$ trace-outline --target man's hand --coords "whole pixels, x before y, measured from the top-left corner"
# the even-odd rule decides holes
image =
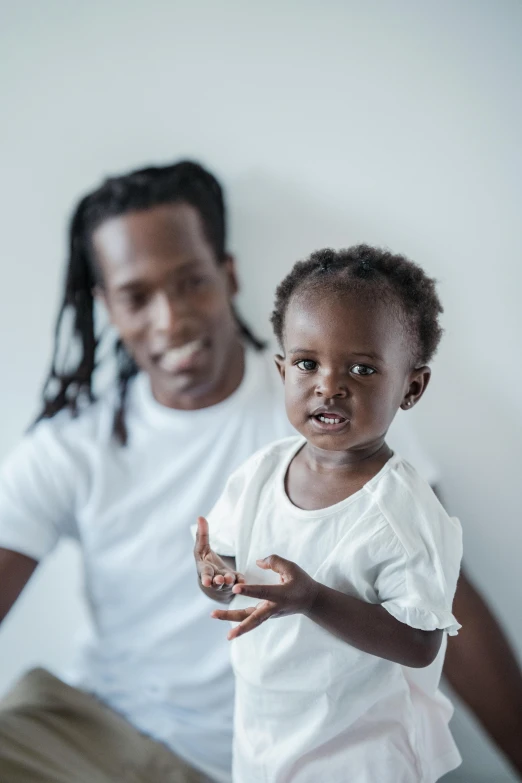
[[[219,600],[228,601],[232,598],[231,589],[233,585],[244,583],[244,577],[237,572],[210,548],[209,541],[208,523],[205,518],[199,517],[197,523],[198,525],[194,553],[200,584],[206,594]],[[215,591],[220,591],[224,594],[219,597],[215,595]]]
[[[236,638],[252,630],[268,619],[292,614],[309,612],[317,594],[319,585],[302,569],[297,564],[276,555],[272,555],[264,559],[256,561],[258,566],[266,570],[272,570],[280,575],[280,585],[249,585],[237,583],[232,588],[232,593],[262,599],[256,606],[240,610],[216,610],[212,612],[212,616],[217,619],[241,623],[228,633],[228,640]]]

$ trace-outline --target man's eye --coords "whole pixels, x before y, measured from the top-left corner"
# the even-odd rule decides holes
[[[122,303],[127,307],[132,310],[139,310],[146,304],[147,296],[144,292],[136,291],[125,293],[121,298]]]
[[[372,375],[376,372],[374,369],[366,365],[361,364],[357,364],[351,367],[351,373],[362,376],[367,376]]]
[[[298,366],[301,370],[306,371],[312,371],[316,368],[317,364],[315,361],[311,360],[302,360],[296,363],[297,368]]]
[[[190,277],[185,279],[182,284],[182,288],[186,291],[193,291],[197,290],[203,286],[206,282],[206,277],[199,275],[194,275]]]

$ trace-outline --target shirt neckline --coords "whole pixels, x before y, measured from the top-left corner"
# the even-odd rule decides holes
[[[372,491],[386,473],[397,465],[401,458],[394,452],[380,470],[355,493],[333,505],[318,509],[302,509],[292,503],[286,492],[285,481],[290,463],[297,453],[302,449],[306,442],[306,438],[300,437],[287,454],[278,472],[276,483],[280,501],[288,512],[295,518],[308,519],[316,519],[334,515],[342,511],[363,495]]]

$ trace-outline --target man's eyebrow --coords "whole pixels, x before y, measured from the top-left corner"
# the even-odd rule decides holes
[[[139,277],[136,278],[122,281],[121,283],[117,281],[115,283],[115,288],[120,291],[126,291],[136,289],[147,288],[150,284],[150,282]],[[187,261],[181,264],[172,271],[174,276],[180,276],[196,268],[198,269],[204,265],[204,262],[198,259],[192,259],[194,260]]]
[[[197,258],[193,258],[177,266],[173,272],[177,274],[177,273],[189,271],[195,267],[200,267],[205,265],[205,261]]]
[[[115,287],[119,291],[125,291],[134,290],[146,287],[146,282],[141,280],[137,279],[135,280],[124,281],[121,283],[116,283]]]

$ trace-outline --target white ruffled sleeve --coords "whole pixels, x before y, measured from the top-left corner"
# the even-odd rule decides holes
[[[433,535],[426,535],[421,525],[417,536],[411,536],[406,543],[396,537],[384,565],[379,572],[375,585],[376,591],[382,606],[398,620],[414,628],[429,631],[440,629],[451,635],[456,635],[461,626],[451,611],[459,573],[462,554],[462,535],[458,519],[446,517]]]

